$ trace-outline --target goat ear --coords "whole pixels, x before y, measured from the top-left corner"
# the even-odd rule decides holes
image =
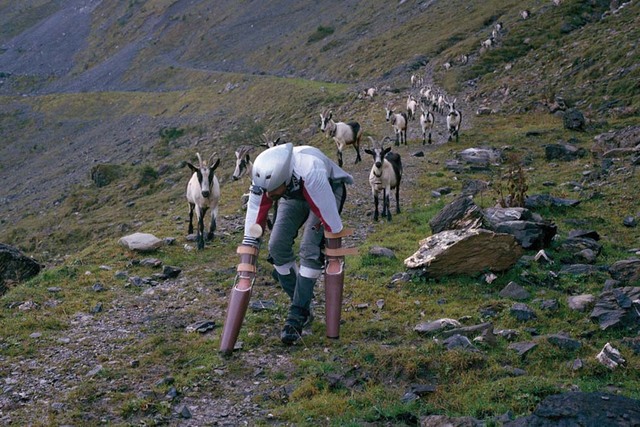
[[[199,169],[194,166],[194,165],[189,162],[187,162],[187,166],[194,172],[197,172]]]
[[[279,144],[280,138],[279,136],[273,143],[274,146],[277,146]]]
[[[383,157],[388,153],[391,151],[391,147],[390,146],[388,147],[384,149],[383,148],[382,155]]]
[[[245,161],[248,163],[250,161],[250,157],[249,154],[246,154],[245,157]]]
[[[210,169],[211,171],[215,171],[215,169],[219,166],[220,162],[220,158],[218,158],[215,163]]]
[[[373,151],[367,148],[364,149],[364,150],[366,154],[375,155]]]

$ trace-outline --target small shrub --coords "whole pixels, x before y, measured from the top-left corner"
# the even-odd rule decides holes
[[[140,172],[140,178],[138,184],[139,187],[151,184],[156,181],[159,175],[157,171],[152,167],[148,165],[145,165]]]
[[[123,174],[122,167],[118,165],[108,164],[100,164],[95,166],[91,170],[90,175],[92,180],[98,188],[103,187],[119,179]]]
[[[307,43],[310,44],[321,40],[329,36],[329,35],[333,34],[335,28],[331,27],[325,27],[321,25],[319,25],[313,34],[308,37]]]
[[[159,135],[162,140],[168,142],[169,142],[178,138],[184,135],[185,131],[184,129],[174,127],[171,127],[167,128],[163,128],[159,131]]]
[[[508,168],[506,173],[502,176],[500,181],[496,188],[498,195],[498,202],[503,207],[524,207],[528,189],[527,179],[523,167],[523,161],[520,155],[512,154],[507,157],[506,163]]]

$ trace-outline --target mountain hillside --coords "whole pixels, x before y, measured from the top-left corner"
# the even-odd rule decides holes
[[[637,202],[640,122],[640,4],[635,0],[376,1],[30,0],[0,0],[0,240],[41,262],[45,270],[22,284],[9,280],[0,301],[0,420],[6,425],[427,425],[427,416],[473,417],[456,421],[501,425],[535,425],[534,409],[551,396],[571,392],[602,393],[601,401],[639,401],[638,325],[605,329],[590,315],[598,297],[613,289],[618,303],[630,310],[637,288],[640,208]],[[323,280],[316,291],[316,320],[300,345],[285,347],[277,340],[287,303],[271,276],[264,243],[252,300],[261,303],[247,314],[240,338],[243,347],[227,359],[217,352],[244,219],[241,199],[249,180],[232,181],[236,146],[260,143],[265,134],[290,142],[316,146],[335,159],[335,143],[319,130],[319,114],[329,109],[339,121],[357,120],[364,129],[363,145],[395,137],[384,106],[404,110],[409,94],[419,98],[428,89],[454,103],[464,117],[458,143],[450,140],[444,113],[437,111],[432,144],[423,144],[419,120],[409,122],[408,145],[393,146],[405,165],[399,212],[391,221],[373,222],[373,203],[368,180],[371,157],[356,165],[354,149],[346,147],[344,168],[355,177],[344,210],[345,223],[356,232],[345,244],[359,248],[359,255],[348,258],[341,339],[325,339]],[[509,270],[431,279],[409,271],[404,263],[434,231],[430,221],[461,194],[470,194],[481,209],[536,195],[555,196],[566,204],[533,207],[533,215],[557,226],[557,234],[545,248],[549,261],[530,248]],[[188,214],[184,192],[197,151],[207,158],[217,152],[222,195],[216,238],[200,252],[187,232]],[[431,321],[460,323],[471,339],[466,349],[447,349],[444,335],[424,335],[417,326]],[[170,243],[149,255],[124,249],[117,240],[134,232],[152,233]],[[608,344],[620,349],[626,362],[616,369],[606,368],[594,357]],[[464,163],[464,149],[493,150],[500,159],[483,164]],[[520,301],[535,309],[536,318],[523,321],[513,315]],[[504,296],[503,290],[514,282],[529,292],[522,300]],[[594,244],[579,241],[579,255],[567,241],[578,235],[598,236]],[[201,320],[211,321],[208,329],[192,334],[190,327]],[[178,267],[178,277],[163,277],[160,267]],[[614,264],[624,262],[631,272],[615,273]],[[380,247],[394,253],[389,258],[375,256]],[[589,301],[576,310],[572,298]]]

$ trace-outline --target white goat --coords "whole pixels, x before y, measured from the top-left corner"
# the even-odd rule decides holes
[[[321,124],[321,131],[333,138],[336,144],[338,161],[339,166],[342,167],[343,163],[343,151],[346,145],[353,145],[356,152],[356,159],[354,163],[357,163],[362,160],[360,153],[360,142],[362,135],[362,130],[358,122],[350,122],[346,123],[342,122],[335,122],[332,118],[332,111],[326,112],[326,111],[320,114]]]
[[[447,127],[449,134],[448,141],[451,141],[454,134],[457,142],[458,142],[460,126],[461,126],[462,116],[461,112],[455,108],[455,104],[458,99],[454,99],[452,103],[446,102],[449,108],[449,112],[446,119]]]
[[[522,10],[521,12],[520,10],[520,15],[523,20],[525,20],[529,18],[531,14],[529,10]]]
[[[481,42],[481,47],[487,49],[491,48],[491,47],[493,43],[493,39],[492,37],[490,38],[485,40]]]
[[[374,87],[370,87],[372,88],[368,88],[365,92],[365,96],[370,98],[372,100],[377,93],[377,89]]]
[[[252,170],[252,162],[249,154],[257,147],[254,145],[240,145],[235,151],[235,168],[231,178],[235,181],[246,175],[250,175]],[[280,137],[275,139],[270,135],[264,134],[260,136],[260,146],[270,148],[278,145],[280,141]]]
[[[390,196],[391,190],[396,189],[396,213],[400,214],[400,207],[399,192],[402,175],[402,166],[401,159],[399,154],[390,152],[391,147],[383,148],[383,143],[376,143],[373,138],[369,137],[373,144],[373,149],[365,149],[365,152],[373,156],[374,162],[369,177],[375,207],[374,214],[374,221],[377,221],[379,217],[379,197],[381,192],[383,199],[382,216],[387,218],[389,222],[392,218],[390,204]]]
[[[186,196],[189,206],[189,226],[188,233],[193,234],[193,214],[195,210],[198,223],[196,240],[198,249],[204,249],[204,217],[209,209],[211,210],[211,217],[209,231],[207,235],[207,240],[212,240],[216,229],[216,221],[218,213],[218,205],[220,197],[220,188],[218,180],[214,172],[220,162],[219,157],[213,166],[211,163],[216,153],[212,154],[210,158],[207,162],[203,162],[200,153],[196,153],[199,161],[198,168],[187,161],[188,166],[193,172],[191,178],[187,185]]]
[[[235,168],[231,178],[235,181],[239,179],[246,174],[246,175],[250,175],[252,170],[252,162],[250,158],[250,154],[256,147],[252,145],[243,145],[238,147],[235,151]]]
[[[393,127],[396,139],[394,144],[397,146],[404,142],[405,145],[407,145],[406,135],[407,133],[407,126],[408,120],[406,115],[404,112],[400,113],[394,113],[393,108],[389,102],[385,108],[386,114],[386,120],[391,122]]]
[[[409,93],[406,105],[407,111],[407,116],[408,120],[415,120],[416,114],[417,105],[418,103],[411,93],[410,95]]]
[[[420,103],[420,108],[422,112],[420,118],[420,123],[422,131],[423,137],[423,146],[426,142],[426,134],[428,129],[428,143],[431,144],[432,140],[431,134],[435,123],[435,117],[433,113],[426,108]]]

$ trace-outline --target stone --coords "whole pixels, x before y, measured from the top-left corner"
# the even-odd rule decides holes
[[[477,352],[479,351],[471,342],[466,336],[457,334],[452,336],[448,338],[443,341],[443,345],[449,350],[463,350],[473,352]]]
[[[429,221],[432,233],[438,233],[446,230],[476,228],[482,223],[482,210],[473,201],[472,196],[459,196],[448,204]]]
[[[182,270],[178,267],[170,266],[165,265],[164,267],[163,265],[163,275],[167,277],[168,278],[175,278],[180,274]]]
[[[582,148],[579,148],[571,144],[550,144],[545,146],[545,156],[548,161],[558,160],[565,161],[572,161],[578,158],[583,157],[587,154],[586,150]]]
[[[0,296],[8,290],[8,286],[12,283],[22,282],[35,276],[41,271],[43,267],[40,263],[33,259],[24,255],[21,251],[16,248],[6,244],[0,243]]]
[[[511,315],[520,321],[527,321],[532,320],[537,318],[535,312],[529,307],[525,304],[521,303],[515,303],[510,309]]]
[[[515,282],[511,281],[500,291],[499,296],[503,298],[508,298],[518,300],[522,300],[530,298],[530,293],[526,289],[519,285]]]
[[[119,244],[131,250],[143,252],[148,251],[152,251],[157,249],[163,245],[163,241],[159,239],[153,235],[148,233],[136,233],[123,237],[119,240]]]
[[[583,426],[595,426],[624,427],[640,425],[640,401],[617,395],[599,392],[586,393],[582,392],[568,392],[560,394],[548,396],[536,407],[531,415],[527,416],[505,423],[502,427],[534,427]]]
[[[624,358],[622,357],[620,352],[616,348],[612,347],[610,343],[606,343],[602,350],[596,355],[596,359],[603,365],[611,369],[614,369],[626,362]]]
[[[637,222],[634,216],[628,216],[623,219],[623,225],[626,227],[632,228],[637,226]]]
[[[504,221],[492,230],[498,233],[503,233],[513,235],[521,246],[525,249],[531,249],[535,250],[549,247],[553,238],[557,232],[557,228],[555,224],[548,222],[518,221]]]
[[[563,122],[565,129],[579,131],[585,130],[586,121],[583,113],[576,109],[573,108],[566,111],[563,116]]]
[[[396,257],[395,253],[390,249],[378,246],[374,246],[369,250],[369,254],[376,257],[382,257],[391,259],[395,259]]]
[[[567,299],[568,307],[573,310],[584,312],[590,306],[595,302],[595,297],[590,294],[582,294],[584,295],[570,296]]]
[[[590,315],[591,319],[597,321],[602,331],[614,327],[637,326],[640,321],[640,302],[636,303],[640,298],[640,287],[625,287],[621,288],[615,288],[609,291],[603,292],[599,297]]]
[[[581,348],[582,344],[577,340],[573,339],[562,334],[553,334],[548,336],[547,337],[547,341],[553,345],[567,351],[574,351]]]
[[[502,153],[498,150],[491,148],[469,148],[459,152],[457,156],[464,162],[476,166],[485,167],[494,164],[499,164],[502,160]]]
[[[625,260],[617,261],[609,267],[609,273],[613,279],[617,280],[626,284],[632,285],[636,285],[640,284],[640,258],[631,258]]]
[[[484,229],[473,229],[471,230],[450,230],[441,232],[421,240],[419,250],[404,261],[406,267],[412,269],[419,270],[419,274],[425,277],[439,278],[450,275],[463,274],[473,275],[482,273],[488,270],[496,272],[507,270],[517,262],[523,251],[513,236],[506,234],[498,234]]]
[[[544,207],[570,207],[577,206],[580,202],[579,200],[567,199],[555,197],[547,194],[540,194],[538,195],[532,195],[527,197],[525,201],[525,207],[529,209],[534,209]]]
[[[536,346],[537,348],[537,344],[533,342],[519,342],[517,343],[513,343],[508,346],[508,349],[513,350],[517,352],[519,356],[523,357],[530,353]]]
[[[428,335],[435,334],[444,330],[462,327],[458,321],[453,319],[444,318],[429,322],[424,322],[419,324],[414,327],[414,331],[420,334]]]

